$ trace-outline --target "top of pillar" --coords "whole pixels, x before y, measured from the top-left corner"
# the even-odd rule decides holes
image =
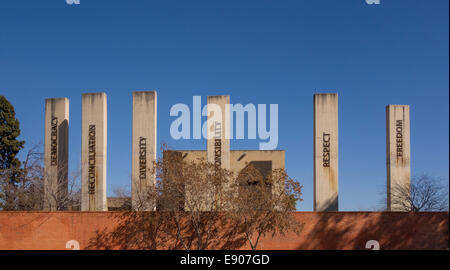
[[[227,100],[228,102],[230,99],[230,95],[215,95],[213,96],[207,96],[207,100],[208,102],[213,101]]]
[[[333,102],[337,102],[338,97],[338,93],[315,93],[313,97],[314,102],[317,103],[321,102],[322,103],[326,103],[329,101]]]
[[[230,95],[210,95],[206,97],[211,98],[223,98],[221,97],[227,98],[228,97],[229,99]]]
[[[385,108],[394,107],[409,107],[409,105],[394,104],[389,104],[385,106],[387,107]]]
[[[337,93],[314,93],[314,96],[336,96],[339,94]]]
[[[143,91],[135,91],[131,92],[134,94],[132,95],[137,94],[146,94],[151,93],[156,95],[157,91],[156,93],[156,90],[148,90]]]
[[[63,97],[59,98],[46,98],[45,101],[66,101],[70,100],[66,97]]]
[[[82,94],[83,98],[85,96],[91,96],[100,95],[104,96],[102,95],[106,96],[106,93],[104,92],[95,92],[91,93],[84,93]]]

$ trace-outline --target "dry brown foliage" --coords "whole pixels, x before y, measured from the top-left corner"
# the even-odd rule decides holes
[[[267,177],[263,177],[259,170],[250,165],[238,175],[234,175],[230,171],[216,167],[202,158],[195,161],[186,161],[180,152],[169,150],[163,145],[163,157],[155,162],[153,172],[156,176],[156,182],[145,195],[138,198],[143,201],[137,204],[145,205],[149,202],[156,205],[156,210],[166,219],[163,223],[164,231],[171,234],[176,247],[188,250],[193,249],[233,249],[239,247],[237,243],[243,244],[243,239],[247,240],[252,249],[256,249],[261,236],[278,234],[282,235],[290,231],[300,233],[301,225],[289,214],[295,210],[296,202],[301,201],[301,194],[302,186],[288,175],[284,169],[271,171]]]

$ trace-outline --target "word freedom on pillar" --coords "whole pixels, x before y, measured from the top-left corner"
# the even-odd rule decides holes
[[[192,131],[192,139],[201,139],[202,137],[206,139],[213,139],[213,134],[208,135],[207,130],[213,130],[215,121],[223,123],[222,128],[224,135],[224,139],[233,139],[234,129],[234,121],[236,124],[236,139],[244,139],[245,127],[244,128],[245,118],[245,114],[247,114],[247,139],[256,139],[256,127],[258,123],[258,135],[260,140],[267,140],[267,142],[259,142],[259,150],[275,150],[278,144],[278,104],[270,104],[269,131],[267,128],[266,104],[257,104],[258,112],[255,105],[250,103],[244,106],[241,104],[225,104],[225,114],[222,113],[222,109],[216,104],[208,104],[202,107],[201,100],[201,96],[193,96]],[[172,106],[170,110],[170,116],[178,117],[171,123],[170,130],[171,137],[176,140],[183,139],[191,139],[191,110],[187,104],[179,103]],[[201,126],[202,116],[209,118]],[[224,119],[221,116],[229,116]]]
[[[397,157],[403,157],[403,121],[401,120],[397,120],[396,123],[396,141]]]

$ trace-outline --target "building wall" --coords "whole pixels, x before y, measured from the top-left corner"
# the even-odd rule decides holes
[[[449,249],[449,217],[448,212],[434,213],[375,212],[296,212],[292,214],[300,223],[304,224],[302,232],[298,235],[291,233],[284,236],[263,237],[258,249],[359,249],[364,249],[368,240],[378,240],[381,249]],[[120,249],[124,244],[120,234],[132,233],[132,228],[124,229],[121,223],[128,214],[132,218],[133,212],[0,212],[0,250],[42,250],[55,249],[64,250],[69,240],[76,240],[79,245],[80,249]],[[234,249],[250,249],[245,241],[226,247]],[[115,235],[116,240],[112,239],[110,235]],[[213,248],[226,248],[217,246]]]
[[[272,169],[285,169],[285,150],[230,150],[230,170],[235,173],[238,173],[244,168],[252,161],[272,161]],[[206,160],[207,156],[207,152],[203,150],[180,150],[186,161],[194,161],[198,159],[202,159]]]
[[[285,150],[230,150],[230,170],[236,177],[247,166],[252,162],[270,161],[272,170],[281,169],[285,168]],[[186,161],[191,162],[201,159],[206,161],[207,155],[207,151],[199,150],[187,150],[183,151],[181,150],[179,151]],[[272,190],[272,193],[275,194],[281,192],[282,188],[284,187],[284,183],[278,183],[274,183]],[[205,205],[205,210],[210,210]],[[187,198],[190,195],[186,194]]]

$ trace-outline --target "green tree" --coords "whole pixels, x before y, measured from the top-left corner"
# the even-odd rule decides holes
[[[19,120],[15,118],[15,113],[14,108],[10,102],[3,96],[0,96],[0,170],[11,169],[19,169],[21,164],[19,159],[16,157],[19,151],[23,148],[25,141],[21,141],[17,139],[20,134]]]

